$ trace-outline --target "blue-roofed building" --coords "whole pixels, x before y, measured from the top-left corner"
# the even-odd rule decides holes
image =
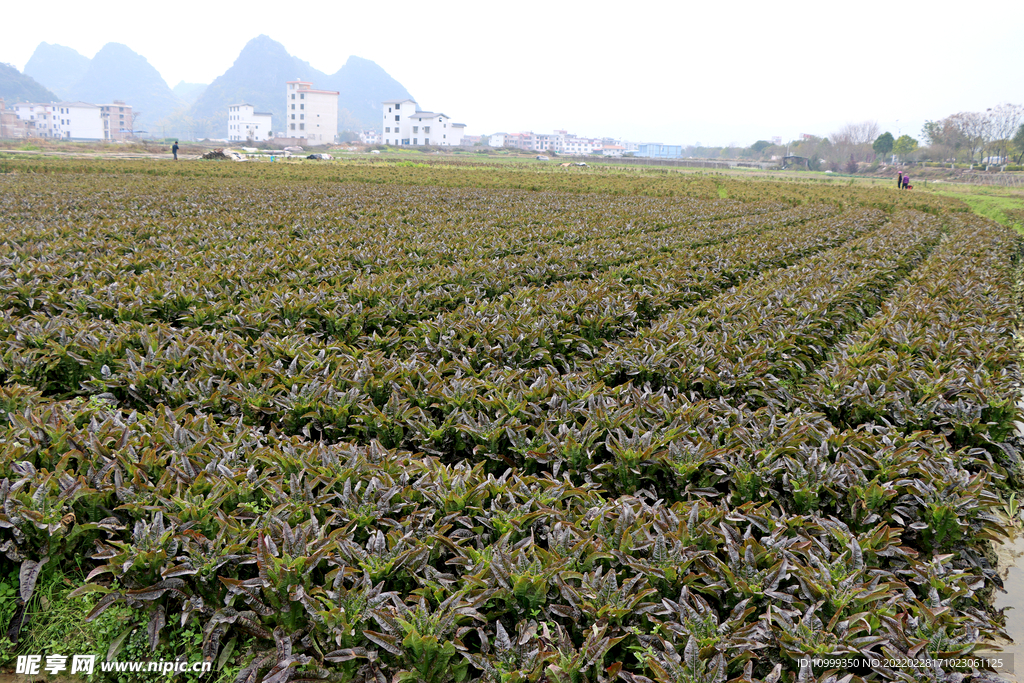
[[[644,143],[639,145],[638,149],[634,156],[649,158],[682,158],[682,145],[666,145],[659,143]]]

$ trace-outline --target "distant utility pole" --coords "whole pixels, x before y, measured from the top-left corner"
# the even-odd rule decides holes
[[[896,119],[897,127],[898,132],[896,137],[898,140],[901,135],[901,127],[900,129],[899,119]],[[892,162],[895,166],[896,161],[896,157],[895,153],[893,153],[892,158]]]

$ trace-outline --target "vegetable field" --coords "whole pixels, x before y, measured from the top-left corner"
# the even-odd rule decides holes
[[[90,620],[113,607],[130,607],[136,637],[155,652],[186,624],[199,625],[202,646],[175,654],[240,667],[239,680],[582,682],[839,680],[945,680],[950,668],[811,667],[806,657],[946,658],[970,653],[1000,634],[1001,617],[986,606],[998,580],[985,548],[1005,533],[1004,501],[1021,473],[1014,431],[1020,383],[1015,342],[1018,236],[944,198],[861,188],[837,189],[667,173],[536,171],[459,166],[109,163],[17,161],[0,178],[0,567],[20,579],[7,639],[30,627],[34,588],[50,572],[82,567],[74,599],[91,602]]]

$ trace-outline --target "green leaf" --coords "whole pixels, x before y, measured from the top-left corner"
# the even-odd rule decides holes
[[[110,662],[115,660],[115,658],[123,648],[126,640],[132,634],[136,628],[136,625],[131,625],[119,634],[111,643],[106,654],[106,661]]]

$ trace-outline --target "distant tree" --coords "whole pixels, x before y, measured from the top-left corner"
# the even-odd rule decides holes
[[[940,152],[949,158],[972,162],[983,160],[986,154],[990,157],[1006,157],[1015,131],[1024,119],[1024,106],[1004,103],[983,112],[960,112],[936,121],[927,121],[922,130],[922,136],[932,150],[933,158]]]
[[[1024,106],[1004,103],[987,111],[990,138],[988,142],[989,156],[1004,158],[1008,156],[1008,148],[1014,132],[1024,119]]]
[[[961,156],[961,151],[968,147],[966,134],[962,127],[959,115],[953,115],[938,121],[927,121],[922,130],[922,135],[930,147],[942,150],[946,153],[946,157],[956,159]]]
[[[759,140],[749,147],[753,152],[757,154],[761,154],[765,149],[772,146],[771,142],[763,140]]]
[[[893,151],[897,156],[902,159],[913,152],[918,148],[918,141],[908,135],[903,135],[896,140],[893,146]]]
[[[978,153],[982,151],[989,136],[990,122],[987,114],[978,112],[962,112],[947,118],[953,128],[962,138],[962,145],[968,152],[968,161],[973,162]]]
[[[1021,124],[1014,135],[1011,141],[1018,153],[1016,164],[1020,164],[1024,156],[1024,124]]]
[[[892,153],[894,142],[894,136],[888,131],[878,136],[872,145],[873,150],[877,156],[885,157]]]
[[[858,170],[858,163],[855,158],[851,155],[844,169],[850,174],[856,174]]]
[[[927,120],[924,125],[921,132],[923,138],[929,146],[944,145],[946,142],[944,138],[942,128],[942,121],[935,121]]]
[[[837,164],[844,165],[851,155],[858,161],[869,161],[873,158],[871,143],[879,135],[879,127],[876,121],[866,121],[859,123],[848,123],[839,130],[832,133],[830,137],[832,148],[829,160]]]

